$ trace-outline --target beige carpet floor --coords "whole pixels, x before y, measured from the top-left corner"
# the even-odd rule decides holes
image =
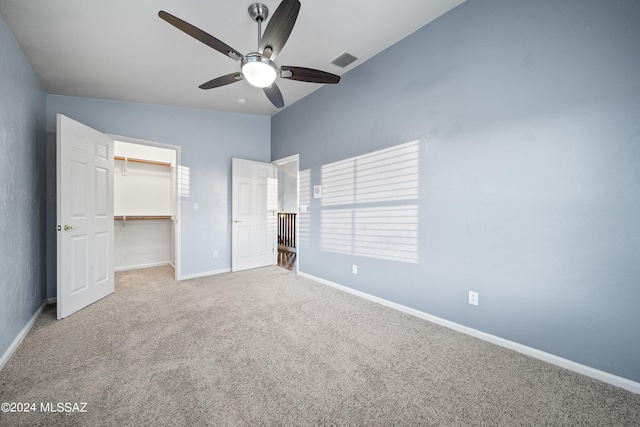
[[[32,402],[37,404],[37,413],[0,413],[0,426],[158,426],[241,425],[253,426],[360,425],[365,426],[422,425],[445,426],[640,426],[640,395],[598,381],[393,310],[300,277],[278,266],[175,283],[168,267],[117,273],[116,293],[61,321],[55,320],[55,306],[47,307],[11,360],[0,373],[0,402]],[[40,402],[56,407],[57,403],[87,403],[83,413],[40,412]]]

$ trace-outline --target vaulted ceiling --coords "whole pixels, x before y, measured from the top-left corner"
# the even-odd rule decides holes
[[[158,11],[164,10],[190,23],[221,40],[243,54],[257,50],[258,27],[246,11],[253,1],[211,0],[120,0],[98,1],[74,0],[0,0],[0,14],[10,28],[48,93],[64,95],[267,115],[278,112],[261,91],[244,81],[209,90],[198,89],[199,85],[216,77],[239,71],[239,63],[186,35],[158,17]],[[402,0],[390,2],[373,2],[361,0],[301,0],[301,9],[291,36],[277,59],[278,64],[314,68],[342,75],[456,6],[465,0]],[[322,85],[277,79],[287,106],[306,96]],[[359,59],[344,69],[330,62],[347,51]],[[272,15],[280,0],[262,0]]]

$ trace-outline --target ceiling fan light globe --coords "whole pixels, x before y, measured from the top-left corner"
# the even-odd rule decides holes
[[[277,76],[277,68],[274,62],[259,54],[249,54],[243,59],[241,69],[244,78],[252,85],[256,87],[263,88],[267,87],[273,84]]]

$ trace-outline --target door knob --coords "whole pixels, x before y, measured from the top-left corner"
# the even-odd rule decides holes
[[[69,231],[80,228],[78,227],[74,227],[67,224],[65,224],[64,229],[65,231]]]
[[[234,223],[239,223],[243,221],[240,220],[234,220]]]

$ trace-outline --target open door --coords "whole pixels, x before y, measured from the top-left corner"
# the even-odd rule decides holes
[[[114,291],[114,234],[113,154],[114,140],[108,136],[62,115],[57,115],[57,222],[58,226],[57,243],[57,318],[62,319],[110,294]]]
[[[277,174],[274,164],[232,158],[232,272],[276,264],[277,259],[276,242],[277,208]]]

